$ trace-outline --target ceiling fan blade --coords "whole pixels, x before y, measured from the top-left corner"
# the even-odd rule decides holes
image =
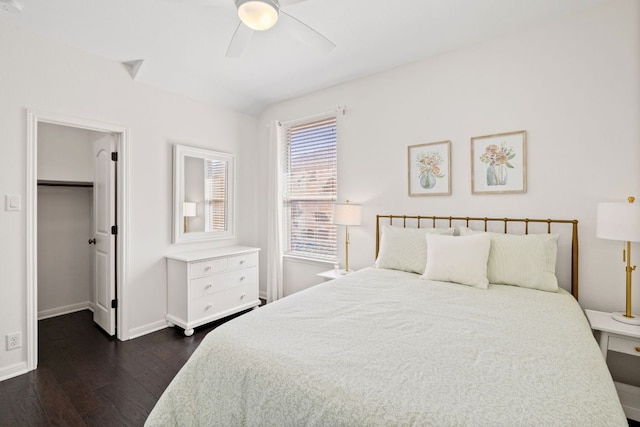
[[[231,39],[226,53],[226,57],[234,58],[242,55],[248,44],[254,32],[254,31],[245,25],[241,21],[237,27]]]
[[[333,42],[311,27],[289,14],[280,9],[280,19],[278,24],[285,28],[291,35],[303,42],[316,48],[321,51],[328,52],[336,46]]]
[[[279,0],[278,2],[280,6],[280,8],[285,8],[295,4],[303,2],[308,0]]]

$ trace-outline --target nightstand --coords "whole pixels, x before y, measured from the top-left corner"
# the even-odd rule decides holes
[[[331,269],[333,270],[328,270],[317,274],[317,276],[321,277],[322,278],[326,281],[337,279],[343,277],[347,274],[350,274],[348,273],[344,273],[343,270],[339,270]]]
[[[591,326],[592,330],[601,332],[599,340],[600,347],[606,362],[608,351],[614,351],[640,357],[640,326],[627,324],[616,321],[612,318],[610,313],[588,310],[584,310]],[[636,387],[626,384],[615,382],[616,388],[626,415],[630,419],[640,421],[640,387]]]

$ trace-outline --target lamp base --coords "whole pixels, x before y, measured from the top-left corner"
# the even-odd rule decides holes
[[[638,315],[632,314],[632,317],[626,317],[624,312],[615,312],[613,313],[612,314],[612,318],[617,321],[620,322],[633,325],[640,325],[640,318]]]

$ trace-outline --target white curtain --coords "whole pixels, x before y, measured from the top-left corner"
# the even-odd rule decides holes
[[[272,121],[269,127],[268,176],[267,231],[267,303],[278,300],[284,296],[283,287],[283,258],[282,253],[283,249],[282,222],[282,187],[281,183],[282,169],[282,161],[281,150],[284,135],[281,123],[277,121]]]

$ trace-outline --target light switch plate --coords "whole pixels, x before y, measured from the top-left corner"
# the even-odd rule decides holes
[[[19,195],[6,195],[6,211],[20,211],[21,209],[21,199]]]

